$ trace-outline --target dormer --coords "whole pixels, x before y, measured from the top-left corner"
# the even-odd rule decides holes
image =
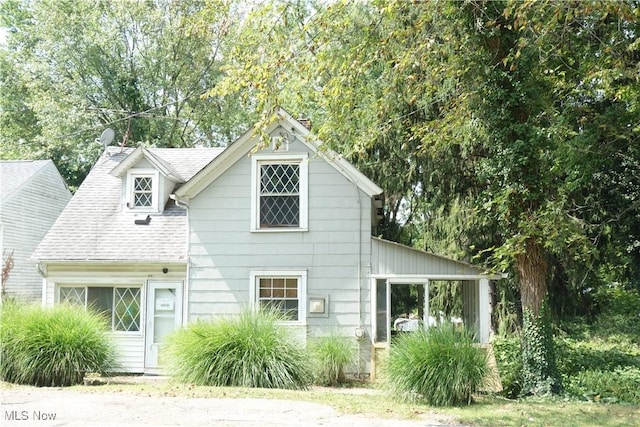
[[[171,165],[147,148],[138,147],[111,171],[110,175],[121,178],[122,184],[122,210],[134,213],[161,213],[176,185],[185,181],[174,169]]]

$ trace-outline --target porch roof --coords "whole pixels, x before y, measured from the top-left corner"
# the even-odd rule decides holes
[[[404,245],[375,237],[371,237],[371,275],[376,276],[394,277],[392,276],[419,277],[434,280],[458,280],[499,279],[504,276],[499,273],[494,273],[468,263],[454,260]]]

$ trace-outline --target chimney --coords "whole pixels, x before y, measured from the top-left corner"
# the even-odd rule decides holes
[[[299,116],[297,120],[297,121],[303,125],[306,129],[311,130],[312,125],[311,120],[302,116]]]

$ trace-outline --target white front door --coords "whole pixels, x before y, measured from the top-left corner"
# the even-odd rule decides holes
[[[149,282],[148,285],[147,297],[145,351],[145,373],[160,373],[161,361],[162,357],[161,350],[167,336],[182,325],[182,282]]]

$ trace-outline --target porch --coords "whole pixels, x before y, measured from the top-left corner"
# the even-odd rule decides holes
[[[418,327],[436,327],[444,322],[450,322],[471,332],[479,344],[484,346],[489,343],[491,335],[490,321],[492,309],[490,295],[490,281],[502,278],[502,274],[491,274],[480,268],[467,263],[453,260],[392,242],[372,237],[371,290],[372,336],[371,361],[371,380],[375,379],[380,360],[388,350],[394,336],[400,333],[408,333]]]

